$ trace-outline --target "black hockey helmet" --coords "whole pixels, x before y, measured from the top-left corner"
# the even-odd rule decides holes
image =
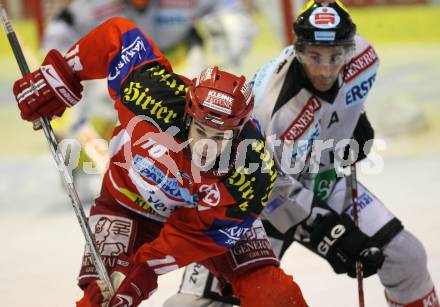
[[[296,38],[295,46],[298,51],[306,45],[339,46],[354,46],[354,37],[356,33],[356,25],[354,24],[348,11],[340,1],[330,2],[320,2],[312,0],[307,3],[294,23],[293,27]]]

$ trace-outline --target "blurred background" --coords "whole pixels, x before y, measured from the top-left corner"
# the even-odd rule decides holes
[[[438,291],[440,286],[440,203],[438,195],[440,188],[440,0],[352,0],[346,2],[360,33],[373,44],[381,60],[381,66],[375,83],[367,101],[367,111],[376,131],[376,137],[384,142],[377,142],[376,151],[384,158],[384,169],[373,174],[367,167],[359,169],[360,180],[385,203],[424,244],[428,254],[429,267]],[[81,231],[50,154],[43,133],[33,131],[30,124],[21,121],[11,90],[13,82],[20,74],[5,35],[0,33],[0,273],[0,295],[3,306],[70,306],[82,295],[75,285],[84,243]],[[227,62],[225,53],[219,55],[218,49],[223,47],[216,37],[216,21],[194,20],[194,26],[203,41],[202,48],[206,58],[206,64],[221,63],[249,77],[263,64],[276,56],[292,37],[285,27],[303,6],[303,1],[243,1],[243,8],[250,21],[245,27],[250,29],[245,43],[247,50],[239,64]],[[357,306],[357,282],[344,276],[335,275],[326,263],[295,243],[283,259],[282,265],[299,283],[310,306]],[[71,1],[41,0],[9,0],[4,2],[32,70],[38,66],[44,57],[44,34],[51,20],[55,20]],[[166,298],[177,291],[182,270],[160,277],[158,292],[142,306],[161,306]],[[86,175],[78,171],[79,193],[88,207],[98,191],[100,175]],[[382,288],[377,277],[370,277],[365,282],[366,306],[386,306]],[[186,54],[171,48],[167,53],[178,71],[186,72],[191,64]],[[235,21],[231,26],[233,32],[244,25]],[[60,132],[60,136],[69,136],[68,132]],[[226,29],[229,22],[222,19]]]

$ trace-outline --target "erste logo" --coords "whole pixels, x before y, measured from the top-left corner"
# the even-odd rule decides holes
[[[338,13],[333,8],[329,7],[320,7],[315,9],[312,13],[309,18],[309,22],[315,27],[322,29],[328,29],[335,28],[340,22],[340,17]]]

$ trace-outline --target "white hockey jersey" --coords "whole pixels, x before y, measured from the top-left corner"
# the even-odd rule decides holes
[[[174,47],[186,39],[195,21],[207,19],[207,24],[213,23],[212,18],[217,25],[218,31],[223,31],[223,35],[228,37],[229,52],[238,58],[244,49],[250,48],[245,44],[250,44],[255,33],[255,27],[246,12],[240,0],[155,0],[151,0],[147,8],[142,12],[138,11],[123,0],[73,0],[60,16],[49,23],[43,38],[43,49],[51,49],[66,50],[89,31],[111,17],[124,17],[129,19],[145,32],[156,44],[162,52]],[[228,22],[235,21],[232,28],[225,22],[224,14],[226,14]]]
[[[310,83],[301,74],[301,66],[296,58],[293,46],[286,48],[276,59],[262,67],[254,76],[254,91],[256,98],[256,107],[255,114],[265,129],[266,135],[273,147],[277,164],[281,171],[269,204],[264,213],[267,219],[283,233],[308,217],[311,211],[316,173],[322,173],[334,168],[334,149],[343,149],[347,143],[341,140],[351,139],[358,120],[363,110],[363,104],[374,81],[379,64],[378,56],[372,46],[362,37],[356,36],[356,46],[354,58],[342,70],[335,85],[326,93],[314,92]],[[319,154],[312,148],[317,140],[324,141],[327,148]]]

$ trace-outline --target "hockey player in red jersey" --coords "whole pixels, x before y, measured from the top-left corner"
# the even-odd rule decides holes
[[[241,0],[182,0],[178,1],[162,0],[72,0],[46,25],[42,45],[44,50],[58,49],[63,54],[81,37],[103,22],[113,17],[123,17],[132,21],[150,38],[173,65],[173,70],[192,78],[198,75],[209,63],[206,53],[207,49],[205,38],[197,29],[204,29],[212,45],[212,49],[219,57],[219,66],[238,73],[252,45],[253,38],[256,34],[256,28]],[[85,84],[82,101],[77,107],[67,111],[62,118],[55,120],[52,125],[58,139],[74,138],[79,141],[83,149],[80,153],[80,159],[73,175],[82,199],[88,200],[99,192],[99,181],[104,173],[109,154],[94,140],[101,139],[108,141],[117,121],[105,80],[93,80]],[[97,176],[90,176],[89,162],[93,162],[94,172]]]
[[[254,120],[250,118],[254,103],[251,88],[243,76],[239,77],[220,70],[216,67],[204,70],[193,82],[172,72],[171,66],[151,40],[144,35],[135,25],[126,19],[114,18],[101,25],[80,40],[63,57],[56,49],[49,52],[40,68],[14,83],[14,91],[23,119],[31,121],[43,116],[50,118],[61,115],[65,109],[80,102],[82,88],[81,81],[107,77],[110,94],[114,100],[119,120],[109,146],[110,162],[104,178],[101,192],[91,209],[89,223],[113,284],[117,290],[113,297],[99,279],[91,260],[90,252],[86,247],[79,279],[79,285],[84,291],[84,295],[76,306],[137,306],[157,289],[157,276],[194,262],[201,262],[216,275],[222,275],[231,285],[244,306],[306,306],[300,290],[294,281],[280,269],[258,216],[267,202],[277,176],[274,163]]]

